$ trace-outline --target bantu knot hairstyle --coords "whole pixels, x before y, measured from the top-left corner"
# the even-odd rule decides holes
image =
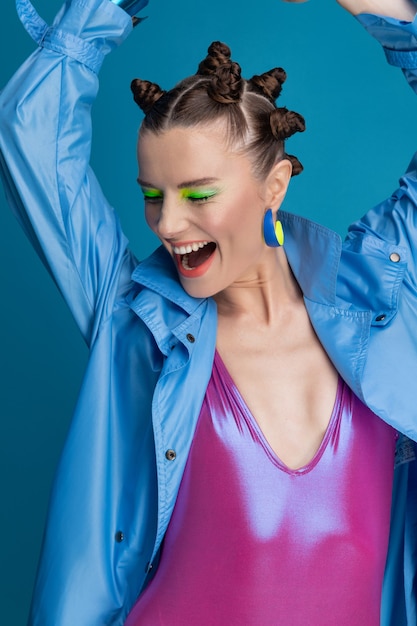
[[[304,117],[284,107],[276,108],[275,101],[281,93],[287,75],[282,68],[274,68],[260,75],[254,75],[249,81],[242,78],[240,65],[232,60],[230,48],[222,42],[216,41],[209,46],[207,56],[200,63],[196,74],[185,79],[169,91],[164,91],[155,83],[138,79],[132,80],[131,87],[135,101],[145,114],[140,132],[151,131],[157,133],[176,126],[187,128],[220,122],[225,122],[225,137],[227,142],[248,155],[252,162],[254,175],[262,179],[267,175],[275,163],[284,157],[292,163],[292,175],[299,174],[303,168],[297,157],[285,153],[285,141],[295,133],[305,131]]]

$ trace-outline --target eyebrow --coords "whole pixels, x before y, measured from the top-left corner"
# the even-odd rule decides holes
[[[214,183],[219,180],[216,178],[203,178],[194,180],[186,181],[181,183],[176,187],[179,189],[194,187],[198,187]],[[158,188],[150,183],[139,178],[138,177],[137,181],[141,186],[154,189]]]

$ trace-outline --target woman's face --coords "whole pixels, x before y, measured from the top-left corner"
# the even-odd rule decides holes
[[[141,134],[138,146],[139,180],[145,199],[145,212],[148,225],[159,238],[174,260],[183,288],[194,297],[214,296],[233,284],[252,282],[255,278],[258,264],[262,263],[268,249],[263,241],[262,230],[263,215],[268,205],[268,187],[266,182],[260,182],[253,177],[248,157],[233,152],[225,146],[224,133],[218,126],[202,128],[175,128],[158,135],[151,132]]]

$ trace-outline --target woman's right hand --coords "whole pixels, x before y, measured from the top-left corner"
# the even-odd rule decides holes
[[[413,21],[417,11],[417,7],[412,0],[337,0],[339,4],[349,12],[354,15],[361,13],[371,13],[390,17],[405,21]]]

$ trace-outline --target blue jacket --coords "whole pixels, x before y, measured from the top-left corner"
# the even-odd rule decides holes
[[[97,73],[105,55],[122,42],[132,29],[130,17],[108,0],[75,0],[67,2],[49,29],[37,15],[28,0],[16,0],[22,21],[40,46],[5,88],[0,97],[0,162],[7,199],[64,296],[91,350],[90,357],[75,414],[56,475],[30,622],[34,626],[78,626],[121,625],[157,562],[159,548],[172,512],[211,369],[216,339],[216,307],[212,299],[193,299],[182,290],[170,259],[162,247],[139,265],[129,250],[115,213],[107,203],[89,166],[91,125],[90,110],[97,91]],[[417,404],[414,400],[414,385],[417,362],[417,251],[413,243],[417,233],[416,156],[394,195],[352,226],[344,244],[335,233],[295,215],[283,214],[288,259],[304,294],[307,310],[320,339],[343,378],[370,408],[409,438],[417,441]],[[403,437],[399,447],[393,499],[392,526],[382,605],[382,625],[416,625],[417,509],[415,444]],[[384,44],[389,61],[402,67],[411,86],[417,90],[417,25],[366,15],[359,19]]]

